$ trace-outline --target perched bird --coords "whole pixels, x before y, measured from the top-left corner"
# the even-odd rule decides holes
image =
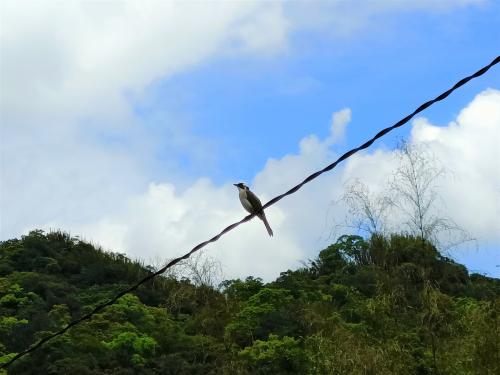
[[[269,235],[273,237],[273,232],[268,222],[263,209],[261,202],[257,196],[243,183],[233,184],[239,189],[239,198],[242,205],[249,213],[254,214],[254,213],[263,221]]]

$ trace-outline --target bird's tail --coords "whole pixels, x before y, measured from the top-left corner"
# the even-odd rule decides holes
[[[258,215],[260,219],[264,222],[266,228],[269,235],[270,236],[272,237],[273,236],[273,232],[270,226],[264,213],[263,211],[260,215]]]

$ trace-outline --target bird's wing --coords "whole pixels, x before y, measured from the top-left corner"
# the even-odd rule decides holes
[[[249,190],[247,190],[246,193],[248,201],[250,202],[252,206],[256,211],[256,213],[262,211],[262,204],[258,197],[252,192]]]

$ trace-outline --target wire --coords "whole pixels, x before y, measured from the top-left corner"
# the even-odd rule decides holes
[[[232,230],[241,224],[248,221],[256,215],[251,213],[239,221],[228,226],[215,236],[193,247],[189,252],[182,256],[172,260],[159,270],[147,276],[128,288],[120,292],[114,297],[108,301],[97,306],[90,312],[71,322],[64,328],[45,337],[27,349],[17,354],[4,364],[0,365],[0,369],[7,367],[24,356],[36,350],[50,340],[65,333],[72,327],[86,320],[89,320],[94,315],[108,306],[113,304],[124,295],[133,291],[143,284],[162,274],[168,269],[183,260],[188,258],[193,254],[210,243],[217,241],[220,237]],[[393,125],[382,130],[369,140],[361,145],[345,153],[332,163],[322,169],[310,175],[301,182],[284,193],[273,198],[263,206],[263,209],[270,207],[285,197],[298,191],[301,187],[320,176],[320,175],[333,169],[341,162],[358,152],[369,147],[378,139],[382,137],[391,131],[407,123],[416,115],[437,102],[445,99],[453,92],[471,80],[480,76],[487,72],[493,66],[500,62],[500,56],[497,56],[493,61],[473,74],[460,80],[452,87],[435,98],[419,106],[416,110]]]

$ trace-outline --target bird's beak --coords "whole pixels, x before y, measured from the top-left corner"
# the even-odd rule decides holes
[[[239,186],[237,184],[232,184],[237,187]]]

